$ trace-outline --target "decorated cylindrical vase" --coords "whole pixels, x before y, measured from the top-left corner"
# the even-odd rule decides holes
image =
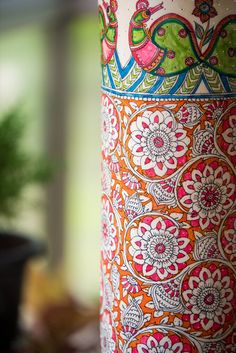
[[[236,11],[236,0],[163,0],[107,0],[99,2],[99,12],[102,76],[102,208],[101,315],[101,353],[236,353],[236,347]]]

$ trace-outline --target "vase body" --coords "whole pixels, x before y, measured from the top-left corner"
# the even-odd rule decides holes
[[[224,353],[236,353],[236,84],[236,3],[230,0],[162,1],[111,0],[108,4],[104,1],[99,2],[99,12],[101,43],[102,81],[102,245],[101,345],[103,353],[125,352],[130,353]]]

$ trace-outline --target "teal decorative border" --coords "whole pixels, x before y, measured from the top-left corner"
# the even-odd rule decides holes
[[[203,63],[191,69],[187,72],[171,77],[165,77],[155,76],[144,71],[135,61],[132,56],[126,66],[122,66],[117,52],[116,50],[110,62],[106,65],[102,67],[102,86],[113,90],[131,92],[143,94],[153,94],[162,95],[173,94],[182,96],[196,93],[202,81],[205,85],[209,94],[236,93],[236,78],[227,76],[219,73]]]

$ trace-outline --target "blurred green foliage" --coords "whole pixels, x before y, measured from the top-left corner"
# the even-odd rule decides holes
[[[25,116],[21,113],[19,109],[14,109],[3,115],[0,120],[0,218],[11,218],[16,216],[22,203],[23,192],[28,185],[35,184],[44,184],[50,180],[53,174],[53,167],[51,163],[42,157],[35,156],[26,149],[24,142],[24,136],[27,129]]]

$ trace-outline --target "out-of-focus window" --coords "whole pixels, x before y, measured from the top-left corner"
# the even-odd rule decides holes
[[[66,282],[73,293],[90,301],[98,297],[100,224],[99,219],[100,177],[99,148],[99,47],[96,5],[96,1],[77,1],[45,0],[37,2],[30,0],[0,0],[1,24],[2,30],[0,40],[0,113],[20,104],[29,121],[26,141],[26,145],[37,152],[43,152],[50,148],[48,141],[48,130],[51,130],[51,137],[54,138],[51,121],[54,121],[55,133],[62,128],[63,157],[62,155],[63,175],[58,184],[58,191],[62,185],[62,203],[58,205],[57,199],[53,200],[53,193],[49,194],[51,211],[44,207],[37,206],[23,211],[16,223],[17,228],[31,234],[35,234],[49,242],[52,256],[56,266],[62,266]],[[56,118],[57,90],[52,79],[60,78],[64,58],[64,81],[57,80],[62,87],[59,89],[65,108],[58,119],[58,125]],[[35,189],[28,190],[26,197],[38,195],[44,203],[47,197]],[[60,235],[53,230],[49,232],[47,225],[50,216],[49,223],[60,223]],[[57,55],[51,51],[55,32],[58,31]],[[60,33],[64,33],[67,41],[63,43],[60,51]],[[56,212],[51,214],[54,205],[61,212],[58,218]],[[54,85],[54,92],[50,90]],[[54,59],[55,67],[52,67]]]
[[[68,237],[66,243],[66,255],[67,277],[71,288],[77,293],[81,293],[84,298],[91,298],[96,297],[98,288],[99,262],[99,252],[100,238],[99,234],[100,226],[100,139],[99,130],[100,132],[99,92],[99,76],[100,72],[99,61],[99,49],[97,20],[96,16],[85,16],[74,21],[70,28],[70,106],[68,137],[68,154],[69,172],[67,182],[67,231]]]
[[[45,93],[46,77],[47,57],[46,53],[47,45],[47,37],[45,31],[42,27],[35,25],[31,25],[26,27],[15,28],[2,32],[0,39],[0,114],[3,114],[9,110],[19,106],[26,118],[27,130],[25,134],[26,140],[26,144],[30,150],[36,153],[42,153],[44,149],[45,109]],[[44,213],[41,207],[37,207],[37,205],[32,205],[36,207],[28,207],[20,212],[18,220],[15,223],[15,227],[29,234],[41,236],[45,236]],[[27,199],[26,203],[30,206],[30,201],[32,195],[34,199],[41,199],[41,192],[35,189],[31,189],[25,196]]]

